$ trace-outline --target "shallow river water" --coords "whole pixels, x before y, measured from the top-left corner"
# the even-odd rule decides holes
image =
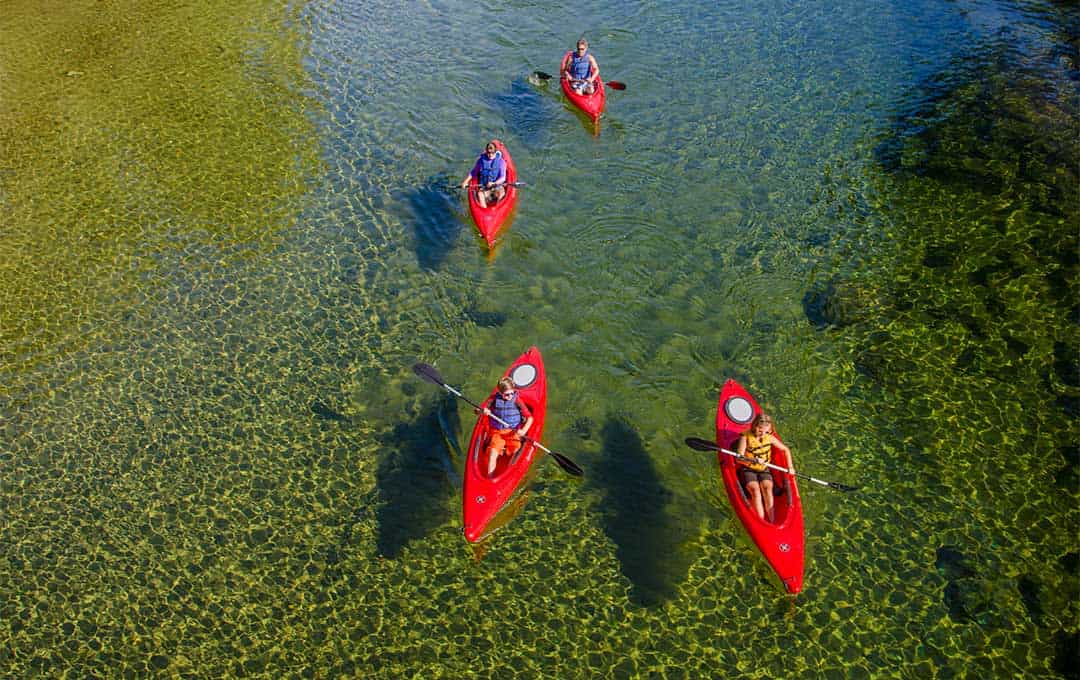
[[[0,20],[0,50],[13,75],[0,106],[0,289],[0,673],[13,677],[761,677],[1078,677],[1077,255],[1077,14],[1068,4],[1042,1],[403,2],[356,0],[256,1],[182,7],[85,2],[51,10],[17,0]],[[424,360],[474,401],[486,395],[508,363],[531,344],[542,349],[549,381],[545,444],[585,468],[578,481],[545,459],[514,517],[477,551],[461,537],[461,460],[473,423],[472,409],[417,378],[409,367]],[[773,415],[802,473],[860,487],[850,494],[802,481],[807,548],[804,592],[788,597],[729,509],[712,455],[688,449],[684,437],[712,437],[719,386],[730,376],[740,380]],[[490,137],[504,140],[525,183],[513,223],[489,255],[456,185]],[[595,131],[536,70],[552,74],[580,34],[588,36],[605,80],[623,81]]]

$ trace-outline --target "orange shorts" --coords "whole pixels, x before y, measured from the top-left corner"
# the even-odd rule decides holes
[[[495,451],[502,455],[511,455],[517,451],[521,444],[521,440],[513,429],[497,429],[491,431],[488,450],[490,452]]]

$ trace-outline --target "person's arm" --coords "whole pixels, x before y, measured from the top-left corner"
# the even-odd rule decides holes
[[[461,184],[463,188],[468,186],[473,177],[477,176],[479,172],[479,159],[464,179]]]
[[[572,80],[569,73],[569,67],[568,63],[570,58],[570,53],[568,52],[564,57],[562,63],[560,67],[561,77],[568,80]]]
[[[741,456],[745,456],[747,444],[746,438],[744,434],[740,434],[740,435],[736,443],[736,452]]]
[[[506,182],[507,165],[504,158],[499,157],[499,172],[494,182],[495,185],[500,185]]]
[[[473,410],[477,413],[482,413],[487,416],[491,416],[492,414],[490,408],[490,406],[493,402],[494,397],[490,397],[490,398],[480,403],[480,407]]]
[[[589,56],[590,64],[592,68],[592,72],[588,80],[595,83],[599,78],[599,69],[598,64],[594,57],[590,54]]]
[[[788,462],[788,472],[794,474],[795,470],[794,469],[793,460],[790,448],[780,441],[777,436],[770,434],[772,446],[777,449],[785,455]]]
[[[530,429],[534,419],[530,409],[521,400],[517,400],[517,405],[520,413],[525,419],[517,431],[518,437],[524,437]]]

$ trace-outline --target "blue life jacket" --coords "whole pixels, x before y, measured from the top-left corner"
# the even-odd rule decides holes
[[[523,421],[522,416],[517,403],[517,394],[515,393],[514,397],[508,400],[503,398],[501,394],[497,394],[493,397],[490,409],[493,417],[489,418],[490,426],[495,429],[517,429]],[[504,424],[495,419],[496,417],[507,423]]]
[[[574,79],[583,80],[589,77],[591,69],[588,50],[580,58],[575,50],[571,52],[571,63],[568,69],[569,73]]]
[[[481,155],[478,161],[479,166],[478,181],[481,186],[497,180],[500,174],[500,168],[503,163],[501,152],[497,151],[494,158],[488,158],[486,153]]]

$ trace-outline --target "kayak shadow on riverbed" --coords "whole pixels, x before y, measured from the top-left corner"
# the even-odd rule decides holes
[[[373,524],[376,555],[395,560],[410,542],[424,538],[450,520],[453,514],[449,499],[460,494],[461,478],[452,461],[454,456],[460,459],[460,450],[456,441],[461,433],[455,398],[447,394],[424,410],[410,422],[400,424],[379,439],[379,460],[376,472],[376,486],[359,499],[336,544],[328,547],[325,554],[325,584],[335,583],[344,577],[342,565],[351,552],[361,544]],[[339,422],[350,421],[317,401],[311,409],[319,418]]]
[[[630,424],[618,417],[609,416],[602,428],[602,456],[600,464],[590,474],[591,483],[604,491],[599,511],[603,531],[615,545],[622,572],[631,583],[630,600],[641,607],[659,605],[675,596],[678,583],[688,572],[690,561],[679,544],[680,530],[675,519],[665,510],[675,496],[661,482],[651,459],[640,437]]]
[[[404,200],[411,208],[411,218],[405,218],[415,226],[417,262],[425,270],[436,270],[440,268],[455,245],[467,223],[468,215],[463,213],[459,207],[465,200],[464,191],[457,191],[451,188],[455,183],[448,175],[436,175],[407,193]]]
[[[443,435],[440,414],[444,409],[455,414],[456,408],[453,397],[446,395],[423,411],[411,422],[400,423],[389,433],[381,438],[380,457],[376,473],[376,550],[379,555],[391,559],[399,557],[405,546],[415,540],[423,538],[452,520],[452,508],[448,501],[457,494],[456,486],[461,480],[451,464],[451,452]]]
[[[544,96],[543,85],[539,88],[523,77],[512,81],[509,92],[501,92],[491,97],[491,103],[503,115],[508,129],[514,130],[516,139],[529,148],[540,148],[552,142],[554,123],[559,111],[559,106],[556,99]],[[522,181],[528,181],[536,173],[529,173],[527,168],[518,168]],[[504,139],[511,156],[516,158],[514,147],[514,139]],[[553,91],[558,93],[559,89],[557,83]]]

